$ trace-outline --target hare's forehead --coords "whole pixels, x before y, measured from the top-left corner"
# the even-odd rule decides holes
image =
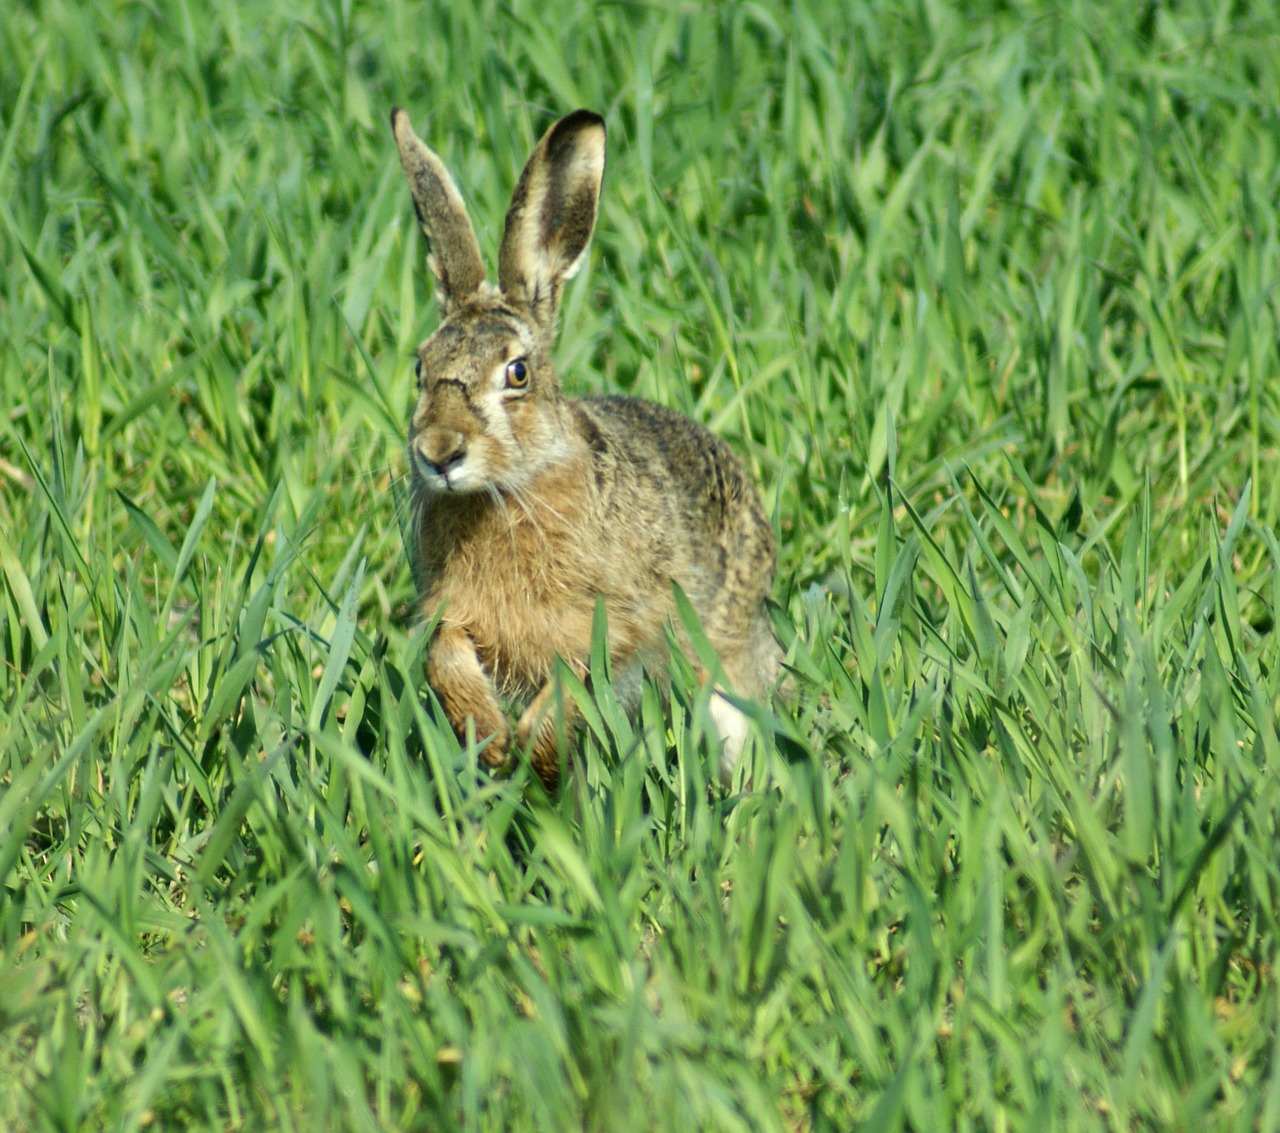
[[[446,320],[422,346],[420,352],[426,361],[436,364],[451,365],[465,364],[468,359],[477,364],[485,364],[498,355],[516,356],[531,352],[536,344],[534,335],[529,325],[518,317],[501,310],[467,313],[462,316]]]

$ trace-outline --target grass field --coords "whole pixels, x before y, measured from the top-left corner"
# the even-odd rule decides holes
[[[1268,3],[692,3],[326,3],[146,4],[10,0],[0,14],[0,1129],[41,1130],[1280,1130],[1280,649],[1280,357],[1280,11]],[[510,190],[532,143],[555,116],[581,104],[607,115],[610,157],[592,262],[566,299],[558,357],[570,390],[638,393],[684,410],[726,437],[751,466],[780,535],[777,621],[798,690],[793,702],[759,708],[750,781],[710,788],[706,698],[679,664],[669,710],[650,694],[638,720],[622,717],[599,669],[576,774],[553,803],[521,775],[496,783],[456,741],[422,681],[423,635],[397,521],[414,348],[436,311],[386,116],[400,103],[462,185],[491,263]]]

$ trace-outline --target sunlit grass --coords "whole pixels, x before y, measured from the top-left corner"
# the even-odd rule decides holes
[[[521,4],[106,6],[44,0],[0,13],[0,702],[0,1128],[654,1130],[1279,1129],[1277,607],[1280,603],[1277,377],[1280,19],[1268,6],[871,5],[584,6],[563,14]],[[570,390],[635,392],[687,411],[727,438],[753,469],[781,538],[776,618],[797,691],[757,712],[749,780],[714,788],[705,693],[678,663],[668,707],[651,691],[636,719],[621,713],[597,656],[591,693],[568,681],[587,721],[573,777],[553,802],[524,774],[494,782],[448,728],[421,680],[424,643],[396,515],[413,348],[436,318],[418,235],[385,120],[401,104],[458,177],[491,260],[514,177],[550,118],[582,104],[607,115],[610,159],[592,264],[566,297],[559,357]]]

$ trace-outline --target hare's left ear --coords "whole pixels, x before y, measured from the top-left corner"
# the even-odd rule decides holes
[[[545,330],[553,327],[562,283],[573,276],[582,266],[595,224],[605,159],[605,126],[602,117],[589,111],[579,110],[555,122],[534,150],[518,182],[506,219],[499,261],[499,285],[504,294],[526,307]]]
[[[484,270],[473,228],[459,191],[439,158],[413,132],[407,114],[398,108],[391,110],[391,123],[402,165],[410,186],[416,213],[429,245],[428,264],[437,280],[439,304],[443,315],[453,305],[464,301],[479,291],[484,279]]]

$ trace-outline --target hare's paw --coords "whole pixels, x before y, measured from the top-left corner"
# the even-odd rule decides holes
[[[521,751],[525,752],[533,769],[548,792],[554,794],[558,788],[560,772],[561,737],[572,732],[572,725],[566,721],[566,726],[558,726],[557,715],[544,689],[524,713],[517,726],[516,732],[518,745]]]
[[[511,775],[515,767],[515,760],[510,749],[508,737],[503,734],[497,735],[480,751],[480,762],[492,773],[495,778],[505,779]]]
[[[557,696],[557,681],[553,678],[542,687],[523,713],[517,725],[516,734],[519,747],[527,753],[533,768],[548,791],[554,793],[558,787],[562,751],[572,740],[577,720],[577,711],[575,701],[568,695]],[[573,666],[581,678],[585,673],[585,666]]]

